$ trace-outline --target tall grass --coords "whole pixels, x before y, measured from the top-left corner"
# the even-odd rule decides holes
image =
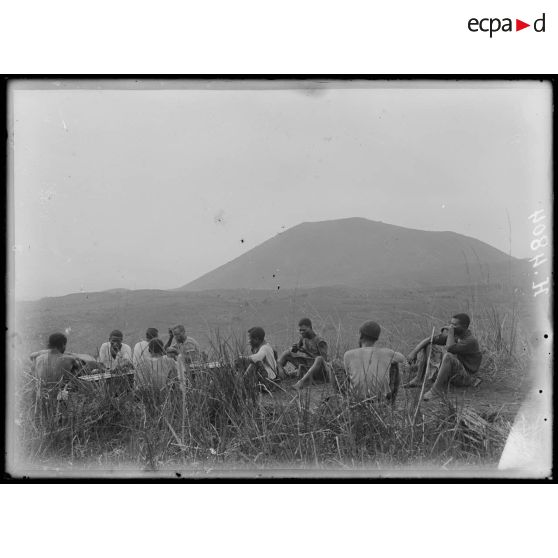
[[[224,363],[220,369],[203,370],[190,376],[186,386],[175,384],[164,390],[133,390],[123,380],[96,385],[78,381],[64,402],[40,389],[34,378],[20,371],[16,436],[26,460],[32,463],[55,461],[86,467],[94,464],[114,467],[124,465],[151,471],[166,469],[204,469],[208,467],[253,468],[279,467],[336,469],[359,467],[432,464],[492,464],[498,460],[510,427],[510,418],[493,411],[483,415],[459,401],[459,393],[435,405],[420,405],[417,390],[400,390],[397,406],[375,400],[358,401],[330,385],[317,396],[312,388],[299,393],[279,389],[271,392],[233,366],[234,359],[243,348],[239,337],[225,337],[213,331],[210,359],[218,358]],[[513,356],[517,337],[516,317],[488,308],[479,324],[488,324],[488,329],[479,332],[490,358],[485,358],[486,363],[500,362]]]

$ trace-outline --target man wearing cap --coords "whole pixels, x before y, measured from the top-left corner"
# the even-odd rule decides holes
[[[102,344],[100,348],[98,361],[102,363],[107,369],[113,370],[119,367],[128,366],[132,366],[132,351],[129,345],[123,343],[123,335],[121,331],[117,330],[113,330],[109,336],[109,341]]]
[[[344,365],[349,381],[350,390],[360,398],[381,397],[394,402],[400,382],[400,375],[399,366],[406,363],[405,355],[388,348],[380,348],[375,345],[380,336],[381,328],[379,324],[373,321],[367,321],[359,328],[359,348],[347,351],[344,355]]]
[[[136,344],[133,351],[133,363],[135,367],[139,366],[140,362],[145,358],[149,356],[149,342],[153,339],[158,338],[158,329],[150,327],[146,330],[145,339],[146,340],[142,340],[137,343]]]
[[[274,381],[277,380],[277,365],[273,348],[265,339],[265,332],[263,328],[259,327],[253,327],[248,330],[249,343],[252,355],[246,356],[240,356],[239,361],[247,366],[245,375],[254,375],[260,378]]]

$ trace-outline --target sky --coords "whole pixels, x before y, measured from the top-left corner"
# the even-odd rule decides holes
[[[15,82],[10,92],[9,137],[10,247],[16,264],[12,276],[17,301],[118,288],[163,289],[180,287],[298,223],[358,216],[414,229],[456,232],[477,238],[517,257],[531,257],[532,225],[527,216],[547,204],[551,185],[551,89],[545,84],[533,82],[462,83],[374,82],[370,85],[354,82],[315,87],[311,84],[249,83],[236,90],[226,83],[154,82],[115,82],[36,82]]]

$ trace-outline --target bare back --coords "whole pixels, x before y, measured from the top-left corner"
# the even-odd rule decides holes
[[[361,397],[366,397],[369,395],[382,395],[387,397],[391,394],[390,379],[390,368],[393,363],[401,364],[405,362],[405,358],[402,354],[387,348],[363,347],[347,351],[344,356],[344,366],[350,381],[351,388]]]

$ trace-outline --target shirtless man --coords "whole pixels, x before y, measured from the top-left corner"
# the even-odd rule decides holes
[[[47,387],[51,387],[69,380],[73,377],[73,372],[77,365],[75,357],[65,354],[67,342],[67,337],[61,333],[55,333],[49,336],[47,349],[31,354],[32,366],[32,373],[37,378]]]
[[[364,399],[370,397],[382,397],[394,403],[400,382],[400,373],[399,366],[407,363],[404,355],[391,349],[374,347],[381,333],[380,325],[373,321],[367,321],[360,327],[359,348],[347,351],[344,356],[344,365],[349,381],[349,389],[358,397]]]

